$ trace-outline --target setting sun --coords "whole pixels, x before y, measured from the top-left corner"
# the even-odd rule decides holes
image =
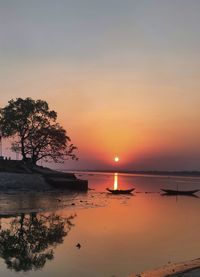
[[[119,157],[115,157],[114,160],[116,163],[119,162]]]

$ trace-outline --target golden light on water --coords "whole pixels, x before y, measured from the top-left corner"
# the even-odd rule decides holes
[[[114,190],[117,190],[118,188],[118,173],[115,173],[114,176]]]

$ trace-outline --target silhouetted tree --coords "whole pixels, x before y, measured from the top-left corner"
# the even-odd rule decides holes
[[[30,98],[23,99],[18,97],[16,100],[11,99],[6,107],[0,109],[0,130],[3,137],[12,137],[15,139],[12,145],[12,150],[22,155],[24,161],[30,160],[34,164],[41,159],[47,160],[52,160],[55,162],[59,162],[67,158],[77,159],[74,153],[76,147],[70,143],[70,137],[66,135],[66,130],[57,123],[57,114],[54,110],[49,110],[48,102],[41,100],[34,100]]]
[[[44,266],[47,260],[52,260],[54,256],[54,252],[53,250],[57,244],[61,244],[63,241],[63,239],[68,233],[71,229],[73,225],[72,220],[75,216],[70,216],[66,218],[61,217],[55,214],[47,215],[33,213],[28,215],[22,214],[11,221],[9,228],[3,229],[3,227],[0,231],[0,255],[5,261],[9,269],[13,269],[16,271],[26,271],[40,269]]]

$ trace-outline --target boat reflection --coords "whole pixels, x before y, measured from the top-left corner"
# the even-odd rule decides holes
[[[17,272],[22,271],[26,272],[26,271],[42,269],[47,261],[51,261],[54,257],[54,250],[57,245],[63,243],[63,238],[68,235],[69,232],[74,225],[72,221],[75,215],[67,217],[62,217],[54,213],[50,214],[40,214],[36,213],[24,214],[23,213],[13,218],[1,218],[0,233],[0,257],[4,259],[8,269],[14,270]]]
[[[180,198],[186,197],[195,198],[199,198],[199,196],[194,194],[190,194],[186,195],[188,194],[179,195],[164,193],[162,193],[161,196],[170,197],[168,198],[172,197],[170,198],[176,197],[178,200],[178,197],[182,197]]]

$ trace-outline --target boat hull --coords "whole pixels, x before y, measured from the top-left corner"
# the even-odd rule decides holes
[[[135,189],[136,188],[125,190],[114,190],[107,188],[106,189],[107,191],[113,194],[131,194]]]

